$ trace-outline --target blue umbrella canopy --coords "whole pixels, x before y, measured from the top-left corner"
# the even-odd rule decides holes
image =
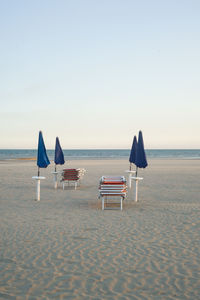
[[[39,134],[38,147],[37,158],[38,174],[39,177],[39,168],[46,168],[50,163],[50,162],[47,155],[45,146],[42,133],[40,130]]]
[[[146,168],[148,164],[147,161],[145,152],[144,147],[142,132],[140,131],[139,131],[137,147],[136,156],[135,164],[137,168]],[[136,175],[137,177],[137,172]]]
[[[129,160],[130,163],[134,163],[135,164],[136,157],[137,143],[137,139],[135,135],[134,137],[131,150]]]
[[[63,165],[65,163],[64,156],[62,149],[60,145],[59,139],[60,138],[56,137],[55,153],[54,161],[56,165],[58,164]]]

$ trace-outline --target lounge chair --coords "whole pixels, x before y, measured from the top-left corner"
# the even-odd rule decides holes
[[[61,177],[61,181],[63,185],[63,189],[64,191],[65,187],[66,182],[68,185],[68,187],[70,183],[74,183],[75,189],[77,188],[78,184],[80,184],[80,181],[85,173],[85,169],[81,168],[77,169],[64,169],[61,174],[62,178]]]
[[[99,191],[99,197],[101,198],[102,202],[102,210],[109,209],[118,209],[122,210],[123,208],[123,200],[125,199],[127,191],[126,181],[124,176],[103,176],[100,178]],[[113,198],[115,199],[113,203]]]

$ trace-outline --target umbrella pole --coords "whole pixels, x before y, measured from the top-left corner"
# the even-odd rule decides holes
[[[136,176],[137,178],[138,167],[136,167]]]
[[[56,165],[55,163],[55,167],[54,178],[54,187],[56,190],[58,186],[57,177],[57,172]]]
[[[141,179],[142,180],[144,179],[140,177],[133,177],[133,178],[135,182],[135,202],[138,202],[138,183]]]
[[[40,201],[40,179],[38,179],[37,182],[36,195],[36,200],[39,201]]]
[[[135,202],[139,201],[138,200],[138,180],[135,180]]]
[[[129,188],[131,188],[131,176],[132,176],[131,172],[129,172]],[[129,171],[131,171],[131,163],[130,161],[130,166]]]
[[[40,173],[40,169],[38,166],[38,178],[35,180],[37,181],[36,186],[36,201],[40,201],[40,178],[39,180]]]

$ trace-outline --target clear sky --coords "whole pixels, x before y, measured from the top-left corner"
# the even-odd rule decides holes
[[[46,0],[0,0],[0,98],[1,102],[0,119],[0,148],[37,148],[38,132],[42,130],[47,149],[54,149],[55,139],[59,135],[61,145],[64,149],[77,148],[131,148],[133,136],[142,130],[146,148],[200,148],[200,0]]]

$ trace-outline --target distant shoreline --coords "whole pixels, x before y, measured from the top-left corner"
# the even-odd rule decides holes
[[[70,157],[69,159],[65,159],[65,163],[67,163],[71,161],[112,161],[127,161],[128,164],[130,164],[128,159],[123,157],[119,158],[113,157],[102,158],[92,157],[83,157],[85,158],[79,157]],[[199,161],[200,159],[200,158],[183,158],[165,157],[153,157],[149,158],[148,157],[148,161],[189,161]],[[20,158],[0,159],[0,162],[19,162],[21,161],[26,162],[37,161],[37,158],[35,157],[29,158],[25,158],[21,157],[22,158]],[[50,159],[50,163],[53,164],[54,164],[54,160]]]
[[[120,160],[124,159],[129,160],[130,150],[128,149],[101,149],[91,150],[81,149],[77,150],[63,150],[64,156],[66,161],[69,160],[100,160],[104,159],[106,160],[111,159],[111,160],[115,159]],[[188,159],[193,160],[200,159],[200,150],[198,149],[194,150],[194,149],[169,150],[165,149],[157,150],[152,150],[146,149],[147,160],[152,159]],[[3,149],[5,150],[0,149],[0,160],[8,160],[12,159],[19,160],[37,160],[37,150],[18,149]],[[47,150],[47,154],[50,160],[54,160],[55,150]]]

